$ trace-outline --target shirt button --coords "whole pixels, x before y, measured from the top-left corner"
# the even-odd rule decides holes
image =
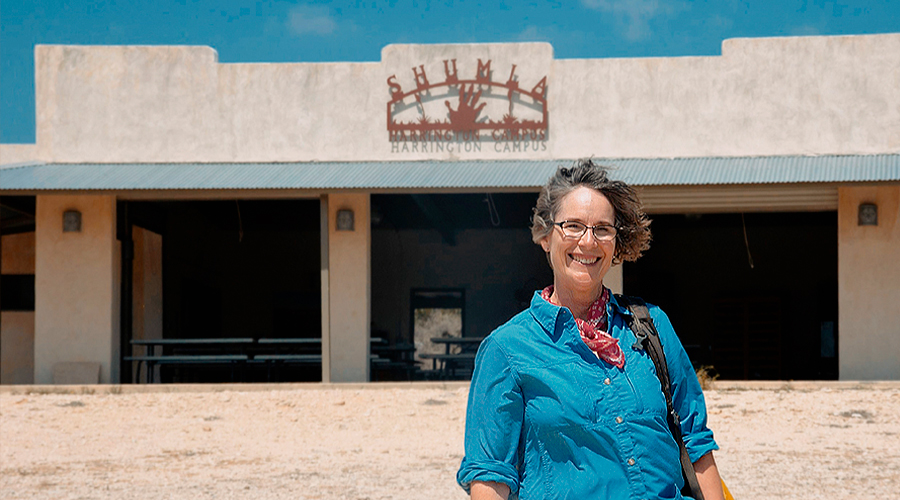
[[[603,382],[606,385],[610,385],[611,383],[611,382],[610,378],[605,378]]]
[[[631,466],[635,465],[636,461],[632,458],[630,458],[627,460],[627,464],[630,466]]]
[[[620,424],[623,423],[624,419],[620,416],[617,416],[615,420],[616,422],[616,423]]]

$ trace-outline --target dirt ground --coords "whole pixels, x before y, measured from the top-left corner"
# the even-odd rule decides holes
[[[454,479],[461,458],[467,384],[424,384],[351,386],[301,385],[173,387],[120,387],[110,386],[58,388],[19,386],[0,390],[0,498],[7,499],[411,499],[466,499]],[[715,457],[736,499],[900,498],[900,383],[855,385],[831,383],[748,387],[719,385],[706,393],[711,425],[722,448]]]

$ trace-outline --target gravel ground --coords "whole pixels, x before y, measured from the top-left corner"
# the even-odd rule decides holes
[[[59,388],[21,386],[0,390],[0,496],[4,499],[371,499],[466,499],[454,480],[461,456],[467,389],[465,384],[378,385],[360,386],[288,385],[259,387],[230,386],[131,388],[114,386]],[[890,383],[863,387],[832,384],[749,389],[736,385],[706,391],[711,423],[722,450],[716,453],[720,469],[736,499],[900,498],[900,384]]]

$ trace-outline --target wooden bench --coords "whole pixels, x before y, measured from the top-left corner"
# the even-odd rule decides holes
[[[140,369],[142,364],[146,365],[147,373],[147,383],[152,383],[156,366],[169,365],[181,365],[185,366],[219,364],[226,365],[230,364],[244,367],[250,356],[246,351],[254,342],[253,338],[245,337],[237,338],[228,337],[224,338],[172,338],[150,339],[134,339],[130,341],[133,351],[135,346],[144,346],[146,351],[145,355],[135,355],[123,357],[124,361],[138,362],[136,378],[140,379]],[[234,379],[234,366],[232,366],[232,379]]]
[[[146,371],[147,383],[153,383],[154,366],[159,365],[171,364],[180,365],[224,364],[232,364],[246,362],[250,356],[243,354],[232,354],[230,355],[162,355],[130,356],[123,358],[127,361],[138,362],[138,368],[137,376],[140,377],[140,367],[143,363],[146,367]]]
[[[302,363],[321,364],[322,360],[322,356],[318,354],[258,354],[253,356],[253,361],[274,361],[298,363]]]
[[[373,362],[371,376],[372,381],[390,381],[403,380],[412,381],[419,370],[419,366],[415,359],[416,346],[409,342],[400,342],[390,345],[387,340],[377,337],[373,337],[370,349],[372,354],[379,356],[380,360]]]
[[[419,355],[420,358],[425,359],[429,359],[441,361],[457,361],[474,360],[477,354],[473,353],[447,354],[440,354],[424,353]]]
[[[250,365],[265,366],[267,379],[271,381],[273,369],[286,365],[301,365],[313,366],[322,364],[321,339],[315,338],[263,338],[256,340],[249,338],[196,338],[192,339],[135,339],[131,341],[132,346],[146,346],[147,355],[125,356],[123,360],[137,363],[138,370],[134,377],[139,380],[142,365],[146,366],[146,383],[154,383],[157,366],[168,365],[204,365],[215,364],[232,365],[232,379],[234,379],[234,368],[240,368],[242,380],[245,374],[243,370]],[[372,353],[369,358],[372,368],[388,366],[392,360]],[[382,343],[382,339],[373,339],[373,343]]]
[[[419,355],[419,359],[431,359],[433,363],[433,369],[440,374],[441,378],[455,378],[457,370],[466,365],[474,364],[476,353],[444,354],[423,353]],[[438,362],[441,362],[438,368]]]

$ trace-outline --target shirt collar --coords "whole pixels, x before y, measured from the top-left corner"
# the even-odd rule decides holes
[[[541,297],[541,290],[536,290],[533,296],[529,310],[534,319],[540,324],[552,342],[557,343],[561,341],[576,351],[581,348],[590,353],[589,349],[580,339],[574,318],[568,309],[550,303]],[[631,330],[625,327],[629,322],[632,312],[617,300],[615,294],[611,294],[607,306],[609,316],[608,321],[609,334],[619,339],[622,335]],[[557,330],[559,322],[571,322],[571,328],[563,327]]]
[[[541,290],[537,290],[534,294],[531,303],[530,309],[535,319],[541,323],[545,328],[551,331],[559,313],[565,309],[550,303],[541,297]],[[631,311],[624,305],[619,303],[617,299],[617,294],[611,293],[608,305],[608,310],[621,314],[631,316]]]
[[[545,300],[541,296],[541,290],[536,290],[533,295],[530,308],[530,312],[535,320],[539,323],[548,335],[552,337],[555,334],[557,321],[561,319],[568,319],[574,322],[574,319],[568,309],[553,304]],[[569,318],[560,318],[564,315]]]
[[[593,354],[587,346],[581,339],[574,317],[568,309],[563,307],[552,304],[541,297],[541,290],[537,290],[533,296],[529,310],[532,316],[541,326],[552,343],[568,345],[573,351],[578,352],[587,359],[594,359]],[[609,334],[616,338],[620,337],[624,319],[621,315],[631,316],[631,312],[615,300],[615,295],[611,295],[607,307],[609,318]],[[613,332],[618,330],[618,334]]]

